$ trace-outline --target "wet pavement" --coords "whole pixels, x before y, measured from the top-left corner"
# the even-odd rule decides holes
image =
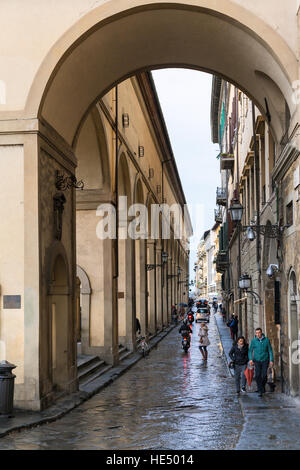
[[[231,449],[235,448],[243,427],[243,419],[239,403],[235,393],[234,383],[222,358],[217,327],[213,318],[209,325],[209,336],[211,344],[208,348],[208,360],[206,364],[202,361],[197,333],[200,325],[194,325],[194,330],[191,349],[186,355],[182,350],[178,328],[172,331],[147,358],[141,360],[124,375],[92,398],[75,409],[58,421],[31,429],[13,433],[0,439],[0,449],[48,449],[77,449],[130,450],[151,449],[160,450]]]

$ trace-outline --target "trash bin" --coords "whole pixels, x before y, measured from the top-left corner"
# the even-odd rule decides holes
[[[4,360],[0,362],[0,416],[8,416],[12,414],[13,408],[14,386],[14,380],[16,376],[11,372],[16,366]]]

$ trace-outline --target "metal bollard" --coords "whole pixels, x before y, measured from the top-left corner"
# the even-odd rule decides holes
[[[4,360],[0,362],[0,416],[6,416],[6,417],[11,415],[13,410],[14,384],[14,380],[16,376],[11,372],[16,366]]]

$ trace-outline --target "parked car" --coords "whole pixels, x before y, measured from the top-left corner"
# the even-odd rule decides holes
[[[204,307],[209,308],[208,301],[209,300],[203,299],[198,299],[196,303],[197,308],[202,308]]]
[[[199,307],[196,314],[196,324],[199,320],[199,322],[209,322],[210,320],[210,309],[206,307]]]

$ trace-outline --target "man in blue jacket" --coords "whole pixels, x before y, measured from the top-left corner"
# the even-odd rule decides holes
[[[272,348],[271,344],[269,340],[262,332],[262,328],[257,328],[255,331],[255,338],[251,342],[249,349],[249,358],[251,366],[255,365],[255,373],[259,397],[262,397],[262,395],[265,391],[265,387],[267,376],[267,371],[269,366],[272,367],[274,361]]]

